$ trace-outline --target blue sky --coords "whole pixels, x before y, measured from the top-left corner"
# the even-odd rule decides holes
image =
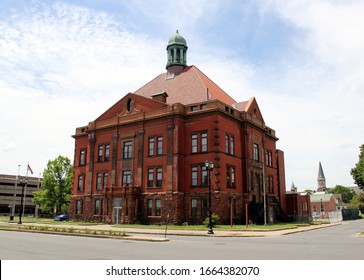
[[[364,2],[359,0],[298,0],[294,1],[260,0],[235,1],[231,0],[187,1],[131,1],[101,0],[50,1],[0,0],[0,173],[16,174],[20,163],[20,173],[25,174],[28,161],[36,175],[42,173],[48,160],[63,154],[73,159],[74,142],[71,136],[77,127],[87,124],[129,92],[133,92],[164,71],[166,62],[166,44],[177,28],[188,44],[188,65],[195,65],[206,74],[237,101],[244,101],[255,95],[267,125],[275,129],[279,139],[277,146],[285,152],[286,180],[287,188],[294,182],[299,189],[315,188],[319,161],[322,162],[328,186],[352,184],[350,170],[358,160],[359,147],[364,141],[363,114],[364,66],[364,18]]]

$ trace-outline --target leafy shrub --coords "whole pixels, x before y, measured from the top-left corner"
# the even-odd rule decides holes
[[[220,217],[215,213],[213,213],[211,217],[212,226],[214,226],[220,224]],[[203,223],[207,228],[209,225],[209,217],[206,217],[206,218]]]
[[[71,227],[72,228],[68,228],[67,231],[67,232],[72,233],[74,233],[75,229]]]

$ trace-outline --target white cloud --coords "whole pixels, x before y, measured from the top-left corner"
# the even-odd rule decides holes
[[[164,56],[157,55],[164,47],[163,42],[128,32],[122,23],[117,22],[106,14],[71,5],[57,3],[50,7],[39,5],[20,13],[18,10],[4,19],[0,20],[0,101],[2,108],[0,114],[1,142],[0,159],[0,171],[8,173],[17,172],[17,165],[28,161],[33,164],[33,171],[42,172],[47,160],[62,154],[73,157],[73,141],[71,137],[76,127],[87,124],[90,120],[94,119],[125,94],[140,87],[141,77],[148,80],[157,75],[164,66]]]
[[[214,19],[215,14],[219,12],[224,1],[218,0],[205,0],[193,1],[179,0],[177,1],[161,0],[157,2],[152,0],[138,0],[134,1],[127,2],[131,11],[138,13],[140,17],[144,16],[153,22],[157,23],[162,28],[168,28],[169,30],[180,29],[187,33],[188,32],[192,33],[194,29],[198,26],[198,22],[204,19],[207,14],[210,21]]]
[[[291,61],[287,68],[279,68],[281,80],[277,81],[264,98],[264,110],[269,119],[276,123],[273,127],[277,129],[286,152],[286,172],[288,179],[298,181],[298,185],[305,187],[315,186],[316,173],[311,174],[311,181],[307,176],[307,170],[313,166],[316,171],[319,159],[322,161],[329,186],[352,183],[350,171],[357,160],[358,146],[363,143],[364,131],[361,127],[360,120],[364,118],[364,114],[362,110],[364,103],[362,98],[364,86],[363,74],[364,62],[362,51],[364,44],[363,34],[364,30],[364,3],[357,1],[271,1],[262,1],[262,11],[268,15],[273,14],[299,30],[293,37],[298,52],[303,52],[304,56]],[[275,107],[279,113],[271,113],[268,107]]]

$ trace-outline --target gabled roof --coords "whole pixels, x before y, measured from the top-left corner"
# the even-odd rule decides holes
[[[135,92],[134,94],[149,98],[156,93],[161,92],[166,92],[168,95],[167,104],[180,103],[184,105],[202,102],[213,99],[216,99],[221,101],[230,106],[237,102],[211,80],[195,66],[192,65],[184,68],[182,72],[172,78],[167,79],[167,73],[161,74]]]
[[[131,114],[133,111],[139,111],[147,109],[153,109],[160,108],[166,106],[165,103],[141,96],[130,93],[128,93],[96,119],[98,121],[112,118],[120,115],[126,112]],[[128,102],[133,102],[129,105],[131,110],[128,112]]]
[[[234,107],[238,110],[244,112],[246,112],[254,116],[258,119],[264,122],[264,120],[262,114],[260,110],[257,102],[255,98],[256,97],[251,97],[249,101],[246,101],[233,104],[231,105]]]

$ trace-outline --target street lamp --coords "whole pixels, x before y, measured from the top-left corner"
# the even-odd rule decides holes
[[[214,163],[207,160],[204,163],[207,170],[207,181],[209,193],[209,221],[208,230],[208,234],[214,234],[214,232],[212,226],[212,214],[211,189],[211,180],[210,173],[213,169],[214,167]]]
[[[21,179],[20,182],[19,182],[22,187],[21,202],[19,214],[19,220],[18,224],[22,224],[22,211],[23,207],[24,193],[24,189],[26,188],[27,184],[27,179]]]

